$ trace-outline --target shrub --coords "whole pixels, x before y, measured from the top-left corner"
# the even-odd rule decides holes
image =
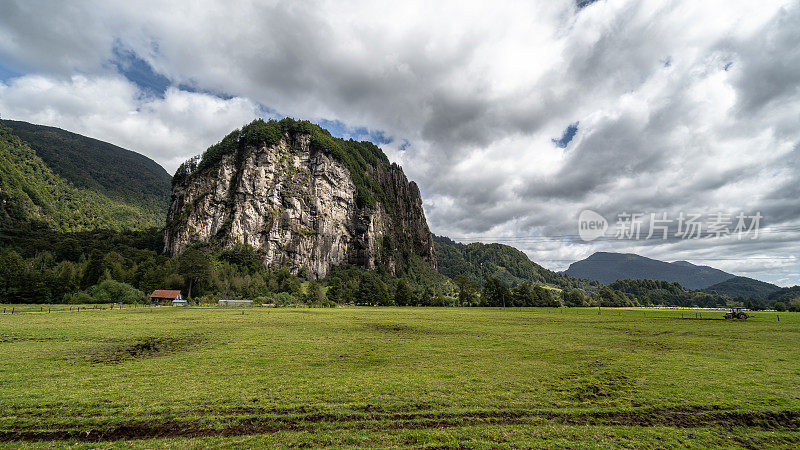
[[[148,297],[141,291],[126,283],[120,282],[113,280],[105,280],[100,283],[90,288],[88,292],[93,299],[93,303],[109,303],[113,302],[122,303],[145,303]]]
[[[283,306],[295,304],[297,303],[297,298],[293,295],[287,292],[279,292],[275,297],[275,306]]]
[[[73,304],[85,304],[94,303],[93,297],[86,293],[81,291],[82,292],[78,292],[71,294],[65,294],[65,299],[66,303]]]

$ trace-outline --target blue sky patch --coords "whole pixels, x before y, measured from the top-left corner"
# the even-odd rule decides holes
[[[5,65],[0,60],[0,82],[4,82],[4,83],[8,80],[12,78],[18,77],[22,75],[22,73],[16,71]]]
[[[578,130],[579,122],[574,123],[569,125],[564,131],[560,139],[550,139],[557,147],[562,148],[566,148],[571,141],[574,137]]]
[[[331,121],[329,120],[320,120],[318,124],[329,131],[333,136],[347,139],[351,138],[359,141],[366,140],[378,145],[391,143],[394,139],[388,138],[382,130],[370,130],[365,127],[351,127],[338,120]]]
[[[217,97],[224,100],[229,100],[234,98],[235,96],[227,93],[206,89],[198,88],[194,83],[187,84],[183,83],[178,85],[178,89],[188,92],[205,94]],[[259,105],[263,109],[269,111],[273,111],[270,109]]]
[[[139,89],[151,95],[163,98],[167,89],[171,83],[168,78],[154,71],[148,62],[139,57],[135,52],[120,45],[116,45],[113,50],[114,58],[111,62],[124,77],[133,83],[137,85]]]
[[[576,3],[576,7],[577,5],[578,9],[582,9],[598,1],[599,0],[577,0]]]

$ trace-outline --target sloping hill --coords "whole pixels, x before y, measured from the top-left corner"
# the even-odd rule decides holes
[[[789,305],[800,300],[800,286],[795,285],[791,287],[780,288],[776,291],[773,292],[768,295],[768,300],[774,304],[774,302],[782,302]]]
[[[757,299],[766,299],[772,293],[780,290],[780,286],[746,277],[737,276],[705,288],[703,292],[720,294],[732,297],[739,297]]]
[[[107,196],[102,192],[85,187],[77,187],[51,170],[29,145],[24,142],[8,128],[0,125],[0,224],[4,229],[29,227],[38,224],[59,231],[77,231],[103,228],[110,229],[141,229],[156,226],[163,223],[163,215],[157,214],[157,208],[146,209],[139,205]]]
[[[169,203],[171,175],[157,163],[143,155],[99,140],[80,135],[57,128],[10,120],[1,120],[0,125],[6,127],[28,145],[54,174],[79,189],[96,193],[117,202],[130,205],[138,209],[142,220],[153,226],[163,225]]]
[[[527,281],[555,286],[564,289],[579,288],[589,291],[595,291],[600,284],[584,280],[578,279],[551,271],[531,261],[525,253],[511,246],[494,243],[489,244],[479,243],[464,244],[455,242],[448,238],[433,235],[439,272],[451,278],[461,274],[481,286],[486,277],[490,276],[498,279],[508,286],[514,286]]]
[[[597,252],[585,259],[571,264],[565,273],[574,277],[596,280],[606,284],[625,279],[645,279],[675,282],[689,289],[702,289],[735,277],[733,275],[717,269],[706,266],[698,266],[685,262],[669,263],[633,254],[627,254],[604,252]]]

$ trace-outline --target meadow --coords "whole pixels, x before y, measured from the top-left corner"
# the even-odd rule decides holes
[[[198,447],[260,446],[565,447],[797,447],[800,443],[800,313],[757,312],[749,321],[721,321],[723,312],[632,309],[532,308],[201,308],[52,309],[29,306],[0,315],[0,447]]]

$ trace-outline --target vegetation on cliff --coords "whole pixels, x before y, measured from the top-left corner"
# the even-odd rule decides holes
[[[310,135],[312,149],[326,153],[344,164],[348,169],[356,187],[359,206],[375,208],[377,199],[388,208],[394,204],[394,200],[378,182],[371,172],[381,166],[387,168],[391,167],[389,160],[379,147],[367,141],[346,140],[334,137],[326,130],[308,121],[300,121],[289,118],[285,118],[279,121],[258,119],[240,129],[234,130],[217,143],[208,148],[200,157],[191,159],[180,165],[173,178],[173,185],[182,184],[194,174],[203,172],[217,166],[224,156],[254,148],[267,147],[278,145],[284,136],[298,133]]]

